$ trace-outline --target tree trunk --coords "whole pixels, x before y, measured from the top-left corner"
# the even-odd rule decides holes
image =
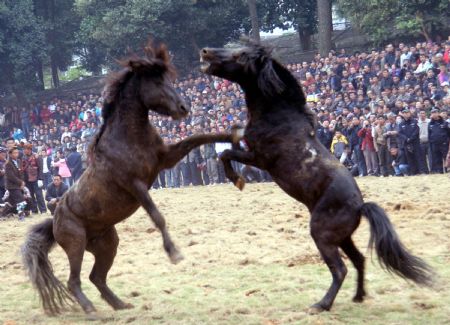
[[[259,24],[258,17],[257,13],[256,0],[247,0],[250,16],[252,28],[252,33],[251,38],[259,43],[260,41]]]
[[[52,55],[50,59],[51,61],[51,67],[52,79],[54,88],[59,88],[60,85],[58,71],[58,67],[56,63],[55,57]]]
[[[35,64],[37,76],[38,78],[38,89],[40,90],[44,90],[45,88],[44,78],[42,61],[39,59],[37,59]]]
[[[318,33],[319,43],[319,51],[322,57],[327,56],[331,49],[332,21],[332,15],[331,0],[317,0],[318,14],[318,29],[319,35]]]
[[[54,53],[55,49],[54,39],[55,17],[55,4],[54,0],[50,0],[49,3],[49,15],[51,23],[51,25],[48,36],[49,40],[49,42],[52,46],[51,50],[50,51],[50,61],[52,76],[53,84],[54,88],[58,88],[60,84],[59,81],[57,58],[56,60],[57,55],[58,54]]]
[[[307,51],[311,49],[311,43],[312,43],[311,39],[312,35],[306,30],[299,29],[298,32],[299,36],[300,46],[301,51]]]

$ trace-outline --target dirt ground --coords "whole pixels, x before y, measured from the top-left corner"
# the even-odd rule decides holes
[[[339,324],[450,324],[450,181],[447,175],[400,178],[365,178],[357,179],[366,200],[377,202],[386,209],[404,244],[433,266],[439,276],[433,289],[421,288],[386,273],[366,249],[368,241],[368,223],[364,219],[354,236],[357,245],[367,258],[366,284],[369,297],[363,304],[352,303],[351,299],[355,291],[355,272],[349,260],[345,259],[349,273],[331,312],[314,315],[306,314],[308,306],[320,299],[328,288],[331,278],[328,269],[321,261],[316,248],[309,234],[309,214],[306,208],[286,195],[275,184],[249,184],[242,193],[230,185],[152,191],[152,196],[166,218],[172,236],[186,259],[177,265],[171,265],[163,250],[161,237],[143,211],[139,211],[117,227],[121,241],[117,257],[109,275],[109,286],[124,300],[133,304],[135,309],[114,312],[99,296],[98,292],[88,279],[93,260],[89,252],[85,256],[82,275],[83,289],[96,306],[102,319],[95,322],[88,322],[81,311],[68,312],[58,317],[47,317],[42,311],[37,295],[26,278],[20,262],[19,248],[30,225],[41,221],[45,216],[37,216],[24,222],[13,220],[0,222],[0,324],[85,324],[89,323],[128,324]],[[51,252],[50,257],[56,274],[65,283],[68,276],[68,261],[62,250],[58,247]]]

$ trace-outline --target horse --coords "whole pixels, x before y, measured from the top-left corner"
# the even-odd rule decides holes
[[[163,246],[172,263],[177,263],[183,258],[171,239],[164,218],[147,192],[160,171],[173,166],[195,147],[211,142],[232,142],[234,135],[222,133],[214,135],[201,134],[192,136],[172,145],[165,145],[155,129],[149,122],[148,116],[149,110],[177,119],[187,116],[189,109],[173,87],[174,71],[166,45],[149,43],[145,48],[143,57],[133,55],[120,62],[122,69],[107,78],[104,94],[103,124],[93,140],[89,150],[91,163],[78,181],[63,196],[56,209],[53,219],[48,219],[32,227],[22,248],[23,262],[33,285],[38,291],[44,310],[51,315],[57,314],[76,303],[80,305],[89,318],[96,318],[96,309],[81,290],[80,271],[85,250],[93,254],[95,260],[89,279],[99,290],[103,299],[116,310],[134,307],[116,296],[107,284],[106,279],[115,257],[119,240],[115,225],[132,215],[141,205],[162,234]],[[49,251],[57,242],[67,254],[70,265],[70,275],[66,288],[54,275],[48,257]]]
[[[311,214],[310,225],[310,233],[324,261],[332,274],[332,283],[324,297],[309,308],[310,313],[317,313],[330,310],[347,273],[347,269],[340,255],[339,248],[348,256],[357,271],[357,289],[353,301],[361,303],[366,295],[364,281],[365,259],[355,245],[351,236],[360,224],[361,216],[365,216],[370,224],[370,232],[369,248],[375,248],[380,264],[389,271],[418,284],[428,286],[433,283],[434,272],[424,261],[413,255],[404,247],[396,233],[385,211],[375,203],[369,202],[365,203],[359,188],[351,174],[316,138],[316,116],[306,104],[305,95],[295,77],[272,56],[272,49],[252,41],[248,41],[233,48],[205,48],[200,51],[201,70],[205,73],[238,83],[244,91],[248,110],[248,122],[244,131],[243,138],[248,147],[248,151],[237,148],[225,150],[221,157],[227,176],[241,191],[245,184],[245,179],[233,170],[231,160],[267,171],[284,192],[305,205]]]

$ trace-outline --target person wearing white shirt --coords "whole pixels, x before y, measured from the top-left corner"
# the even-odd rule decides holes
[[[432,64],[429,60],[424,54],[421,54],[420,57],[420,63],[414,73],[417,74],[425,73],[434,66]]]

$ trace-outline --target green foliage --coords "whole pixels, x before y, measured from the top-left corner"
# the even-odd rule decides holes
[[[412,36],[416,37],[420,34],[424,36],[427,40],[430,39],[432,34],[447,27],[447,23],[450,17],[450,0],[416,0],[412,1],[400,0],[368,0],[364,1],[348,0],[337,0],[337,5],[341,15],[350,19],[352,23],[363,31],[375,41],[380,42],[397,37],[408,36]]]
[[[61,79],[63,81],[67,82],[79,79],[81,77],[83,77],[91,75],[88,71],[81,67],[70,67],[66,72],[62,74]]]
[[[142,47],[148,36],[163,40],[168,44],[177,61],[184,64],[189,64],[192,59],[197,56],[197,48],[207,45],[221,45],[226,41],[240,34],[245,26],[244,20],[248,17],[247,8],[242,0],[200,0],[194,1],[174,0],[76,0],[77,13],[82,17],[80,30],[77,36],[81,44],[94,44],[103,50],[98,53],[93,53],[94,46],[87,48],[84,63],[86,67],[90,69],[105,58],[107,63],[112,64],[114,60],[127,54],[127,49],[138,49]]]
[[[311,34],[315,33],[317,30],[317,5],[316,0],[307,0],[303,1],[295,0],[259,0],[258,4],[261,19],[263,23],[262,26],[264,31],[270,31],[275,28],[288,29],[292,27],[297,31],[300,30],[304,30]]]
[[[24,89],[36,89],[38,84],[35,67],[36,61],[44,58],[46,49],[45,36],[41,21],[33,14],[33,0],[4,0],[0,2],[0,69],[2,72],[0,75],[0,86],[5,93],[14,93],[21,98]]]

